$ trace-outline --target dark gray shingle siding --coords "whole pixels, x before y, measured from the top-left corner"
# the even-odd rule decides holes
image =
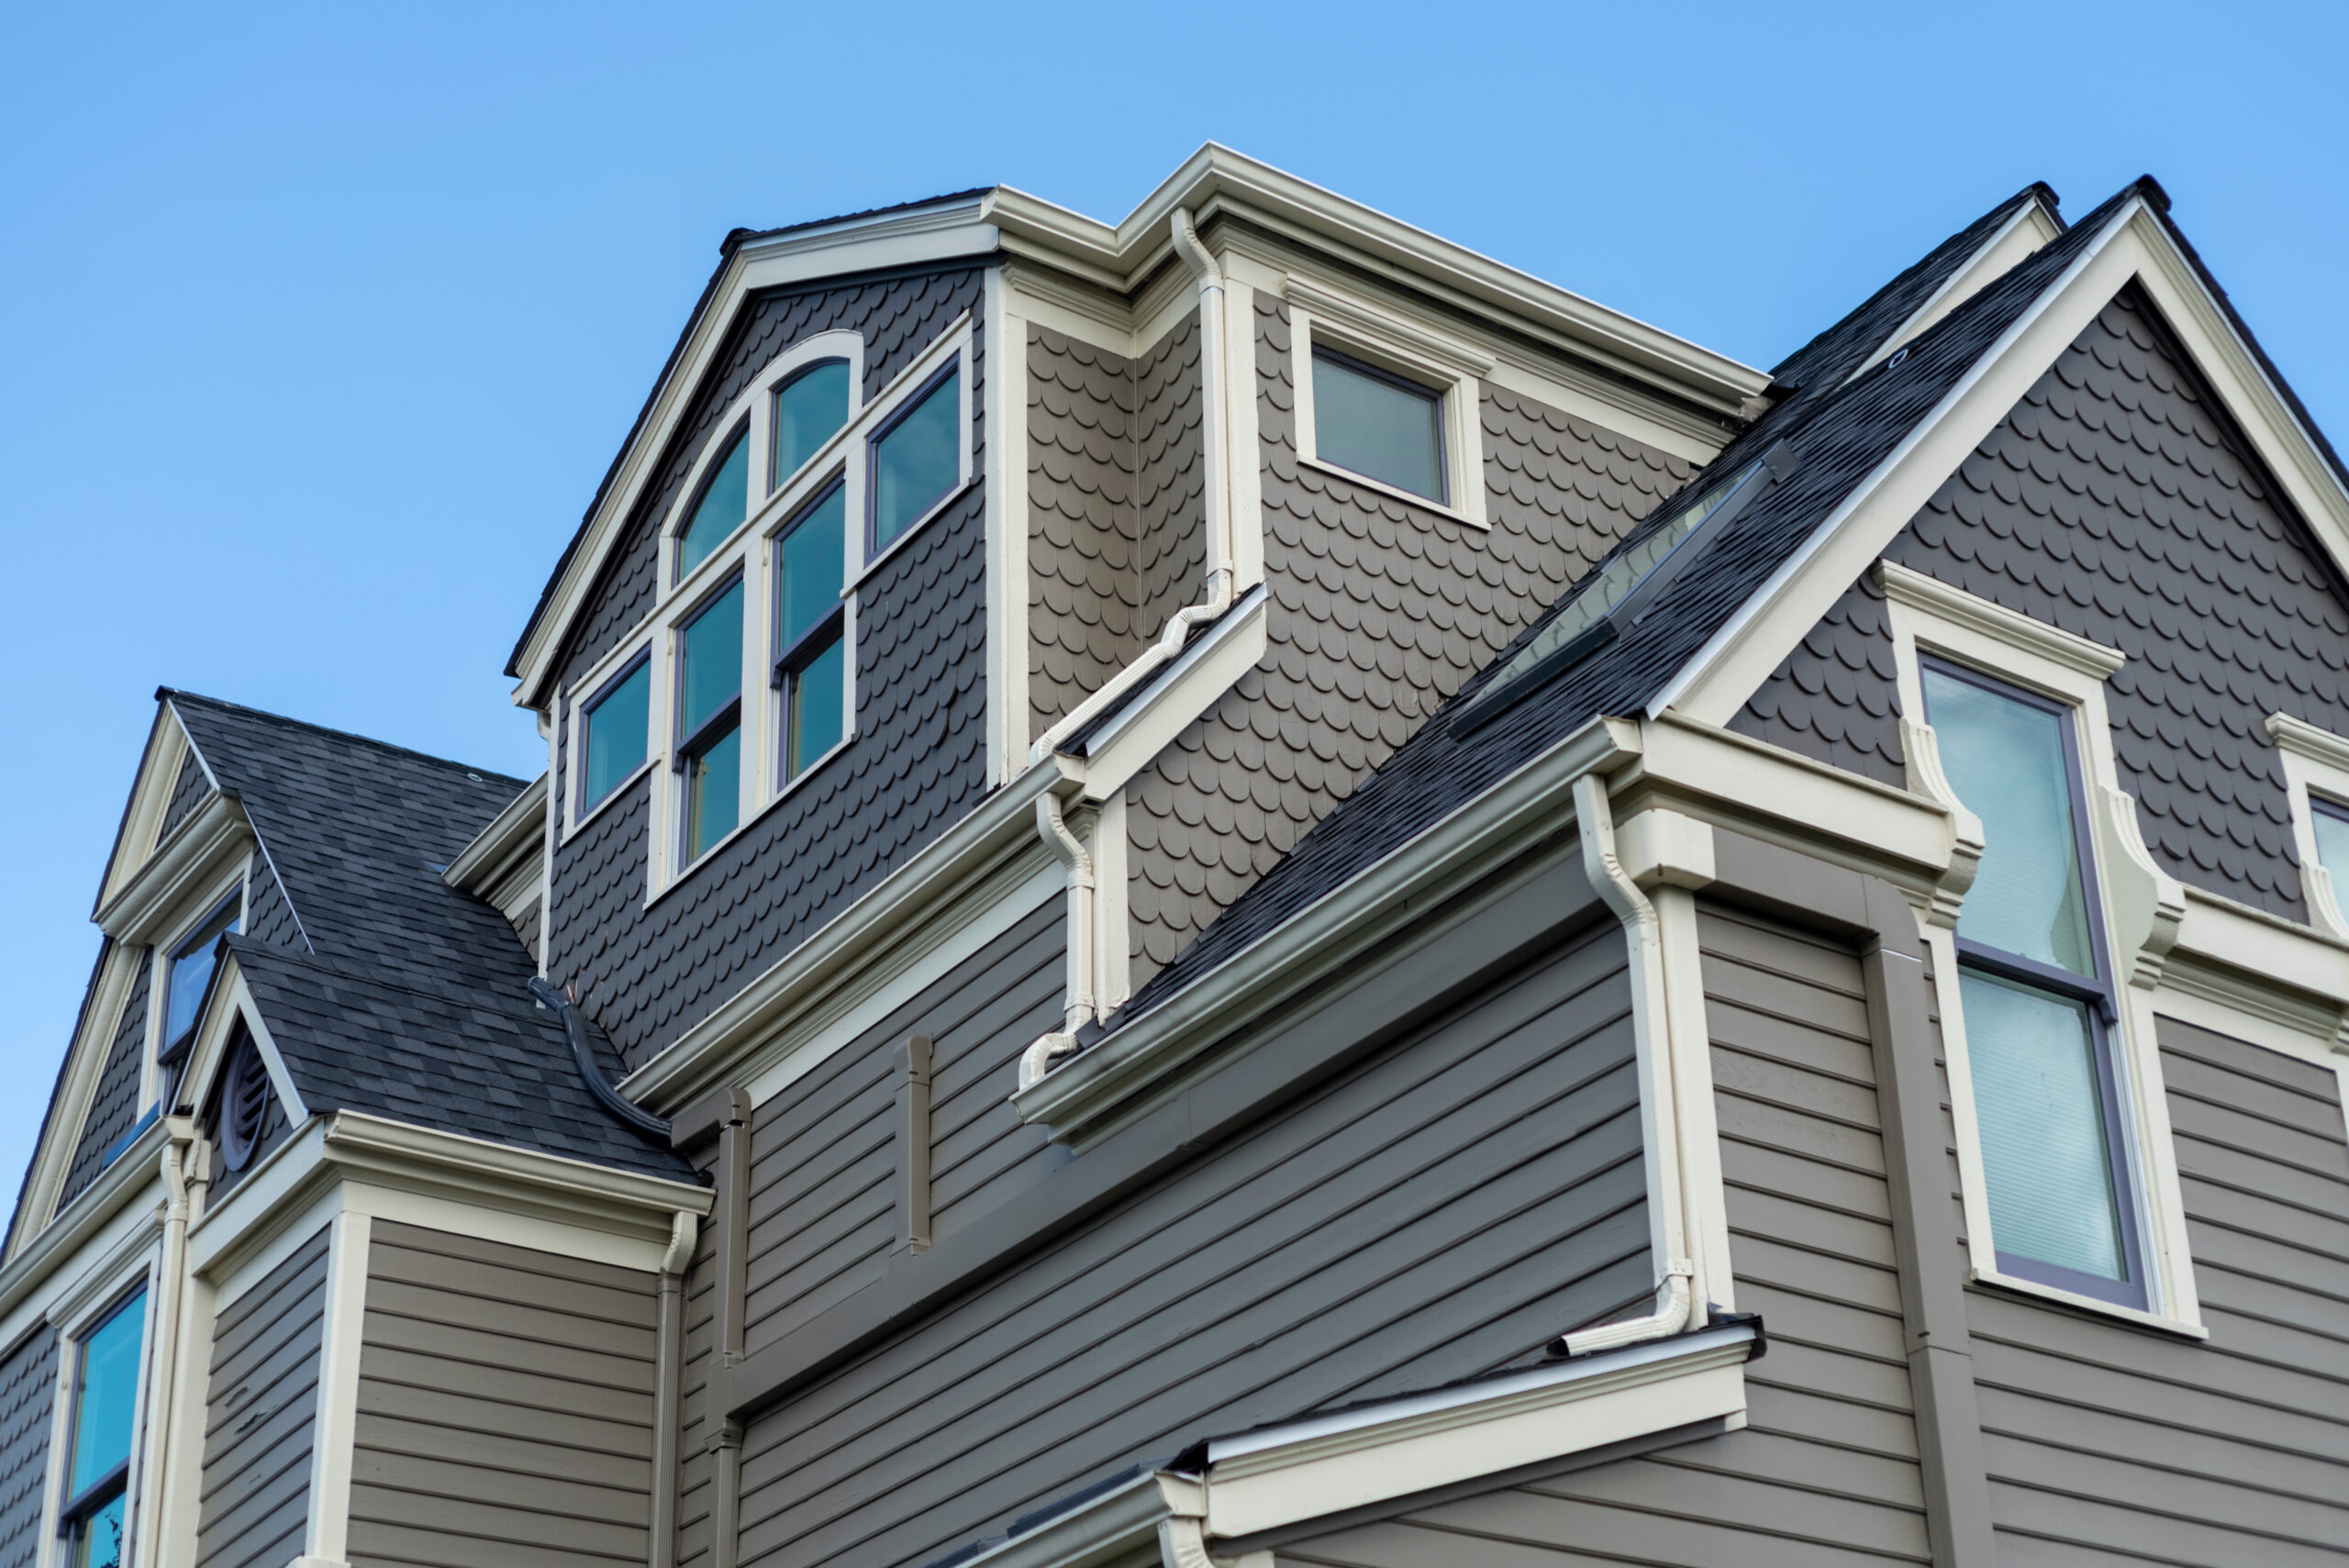
[[[2181,880],[2295,920],[2304,917],[2284,777],[2263,721],[2277,710],[2349,734],[2349,607],[2333,572],[2142,295],[2132,287],[2108,306],[1885,552],[1886,557],[2043,622],[2124,651],[2130,662],[2109,681],[2108,704],[2121,785],[2138,797],[2140,828],[2157,862]],[[1751,701],[1737,728],[1839,765],[1899,783],[1890,631],[1872,588],[1856,586]]]
[[[139,1115],[139,1090],[145,1062],[149,996],[153,966],[149,952],[142,949],[138,955],[139,966],[70,1163],[56,1207],[61,1210],[104,1173],[106,1153],[135,1125]]]
[[[549,970],[560,984],[579,984],[588,1010],[633,1067],[674,1039],[977,804],[985,789],[985,486],[976,484],[899,549],[858,589],[856,740],[648,908],[644,906],[650,784],[642,780],[555,852]],[[792,341],[838,321],[891,333],[935,332],[979,300],[979,272],[870,285],[855,314],[836,314],[760,337],[766,355],[740,372],[745,378]],[[884,337],[872,350],[877,360],[900,368],[929,339]],[[974,345],[973,407],[981,407],[988,343],[983,328]],[[986,435],[981,424],[973,465],[978,473]]]
[[[0,1363],[0,1568],[31,1568],[39,1561],[42,1505],[48,1476],[49,1440],[51,1430],[59,1340],[55,1331],[43,1325]]]

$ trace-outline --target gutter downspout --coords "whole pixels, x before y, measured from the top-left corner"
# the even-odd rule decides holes
[[[1563,1344],[1570,1356],[1609,1350],[1701,1326],[1704,1309],[1693,1300],[1692,1219],[1687,1211],[1687,1177],[1683,1166],[1670,1047],[1667,991],[1659,917],[1653,905],[1624,869],[1618,856],[1607,780],[1593,772],[1575,781],[1575,792],[1586,874],[1592,886],[1616,914],[1625,929],[1633,997],[1635,1047],[1640,1080],[1642,1129],[1652,1177],[1654,1243],[1664,1262],[1653,1314],[1566,1334]]]
[[[152,1373],[161,1419],[150,1419],[155,1448],[150,1473],[157,1478],[152,1498],[146,1503],[144,1526],[136,1542],[136,1562],[149,1568],[159,1561],[166,1500],[172,1493],[172,1438],[176,1427],[175,1385],[179,1372],[178,1342],[185,1281],[186,1240],[192,1208],[191,1188],[202,1189],[208,1174],[191,1117],[173,1116],[164,1118],[169,1140],[160,1158],[160,1171],[167,1194],[160,1265],[160,1292],[154,1340],[156,1362]]]
[[[1191,209],[1178,206],[1170,217],[1171,236],[1175,250],[1197,274],[1200,319],[1203,450],[1208,476],[1203,496],[1208,590],[1204,598],[1171,616],[1159,639],[1033,742],[1029,758],[1030,767],[1055,754],[1070,738],[1182,652],[1193,629],[1223,617],[1235,601],[1231,464],[1225,414],[1228,393],[1225,361],[1226,286],[1221,268],[1198,239]],[[1077,1051],[1077,1031],[1096,1018],[1094,945],[1095,886],[1093,859],[1067,827],[1058,792],[1038,798],[1038,831],[1046,845],[1069,867],[1068,929],[1069,982],[1063,1024],[1034,1040],[1021,1055],[1018,1084],[1024,1089],[1044,1075],[1052,1062]],[[1081,790],[1083,762],[1065,758],[1063,766],[1074,761]]]
[[[698,1238],[698,1217],[681,1209],[673,1216],[672,1240],[662,1260],[659,1285],[658,1356],[649,1562],[649,1568],[674,1568],[677,1561],[677,1513],[680,1482],[681,1389],[684,1324],[682,1284]]]

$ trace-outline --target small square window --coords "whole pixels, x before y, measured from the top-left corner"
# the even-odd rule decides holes
[[[1441,505],[1447,500],[1442,393],[1326,349],[1315,348],[1312,357],[1313,447],[1319,459]]]
[[[895,541],[955,488],[961,478],[962,435],[958,366],[941,376],[872,442],[870,548],[875,554]]]
[[[640,654],[623,673],[606,683],[579,710],[581,777],[578,809],[583,814],[604,801],[644,762],[648,755],[651,673],[649,655]]]

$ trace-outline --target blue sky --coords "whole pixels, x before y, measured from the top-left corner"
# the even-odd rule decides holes
[[[2165,183],[2178,218],[2323,427],[2349,440],[2349,307],[2338,281],[2349,237],[2349,174],[2335,70],[2349,39],[2349,7],[2038,5],[1965,7],[1497,5],[1466,7],[393,6],[16,7],[6,23],[8,85],[0,107],[0,528],[19,672],[10,712],[18,763],[0,777],[0,835],[19,894],[0,909],[10,1005],[0,1018],[0,1182],[21,1173],[99,940],[86,917],[161,682],[529,775],[544,754],[499,671],[538,591],[626,431],[732,226],[770,226],[1000,181],[1111,220],[1211,138],[1760,367],[1778,360],[1943,235],[2032,178],[2049,181],[2075,216],[2142,171]]]

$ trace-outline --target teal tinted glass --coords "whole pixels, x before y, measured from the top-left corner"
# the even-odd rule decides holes
[[[679,540],[677,575],[680,579],[715,550],[748,516],[748,445],[746,433],[737,436],[707,484]]]
[[[779,552],[777,651],[787,651],[839,607],[844,579],[845,490],[836,485],[804,513],[783,538]]]
[[[176,1043],[195,1024],[204,993],[216,966],[217,940],[222,934],[240,929],[239,902],[232,898],[174,951],[170,968],[165,1044]]]
[[[953,488],[960,476],[959,372],[948,375],[925,395],[921,403],[874,443],[873,464],[873,543],[875,550],[886,547]]]
[[[2349,900],[2349,814],[2326,803],[2314,803],[2312,806],[2312,823],[2319,860],[2333,878],[2336,900]]]
[[[75,1568],[119,1568],[123,1561],[124,1529],[127,1493],[120,1493],[87,1518],[76,1533],[72,1561]]]
[[[849,413],[850,367],[844,360],[823,362],[799,374],[775,393],[773,413],[774,451],[770,485],[777,488],[846,424]]]
[[[1332,356],[1318,352],[1313,357],[1313,431],[1316,454],[1323,460],[1441,504],[1444,499],[1441,395],[1392,380]]]
[[[740,728],[738,724],[688,764],[686,848],[688,861],[697,859],[738,825],[740,806]]]
[[[582,806],[591,806],[604,799],[645,761],[649,746],[649,703],[651,671],[648,660],[604,694],[587,713]]]
[[[143,1331],[145,1300],[143,1291],[129,1299],[83,1340],[73,1416],[73,1442],[67,1492],[69,1499],[76,1497],[128,1459],[131,1450]]]
[[[1965,900],[1957,933],[1974,941],[2092,977],[2096,974],[2073,809],[2071,779],[2061,717],[1932,667],[1922,673],[1929,720],[1936,731],[1943,767],[1957,796],[1983,820],[1987,848]]]
[[[1966,1044],[1994,1235],[1998,1250],[2096,1277],[2126,1279],[2125,1251],[2103,1099],[2097,1078],[2090,1018],[2086,1005],[1969,970],[1960,971]]]
[[[678,738],[685,740],[740,693],[741,681],[743,586],[738,581],[685,628],[680,639],[679,709]]]
[[[842,740],[844,733],[844,647],[837,638],[820,653],[793,673],[790,682],[785,765],[787,776],[794,777]]]

